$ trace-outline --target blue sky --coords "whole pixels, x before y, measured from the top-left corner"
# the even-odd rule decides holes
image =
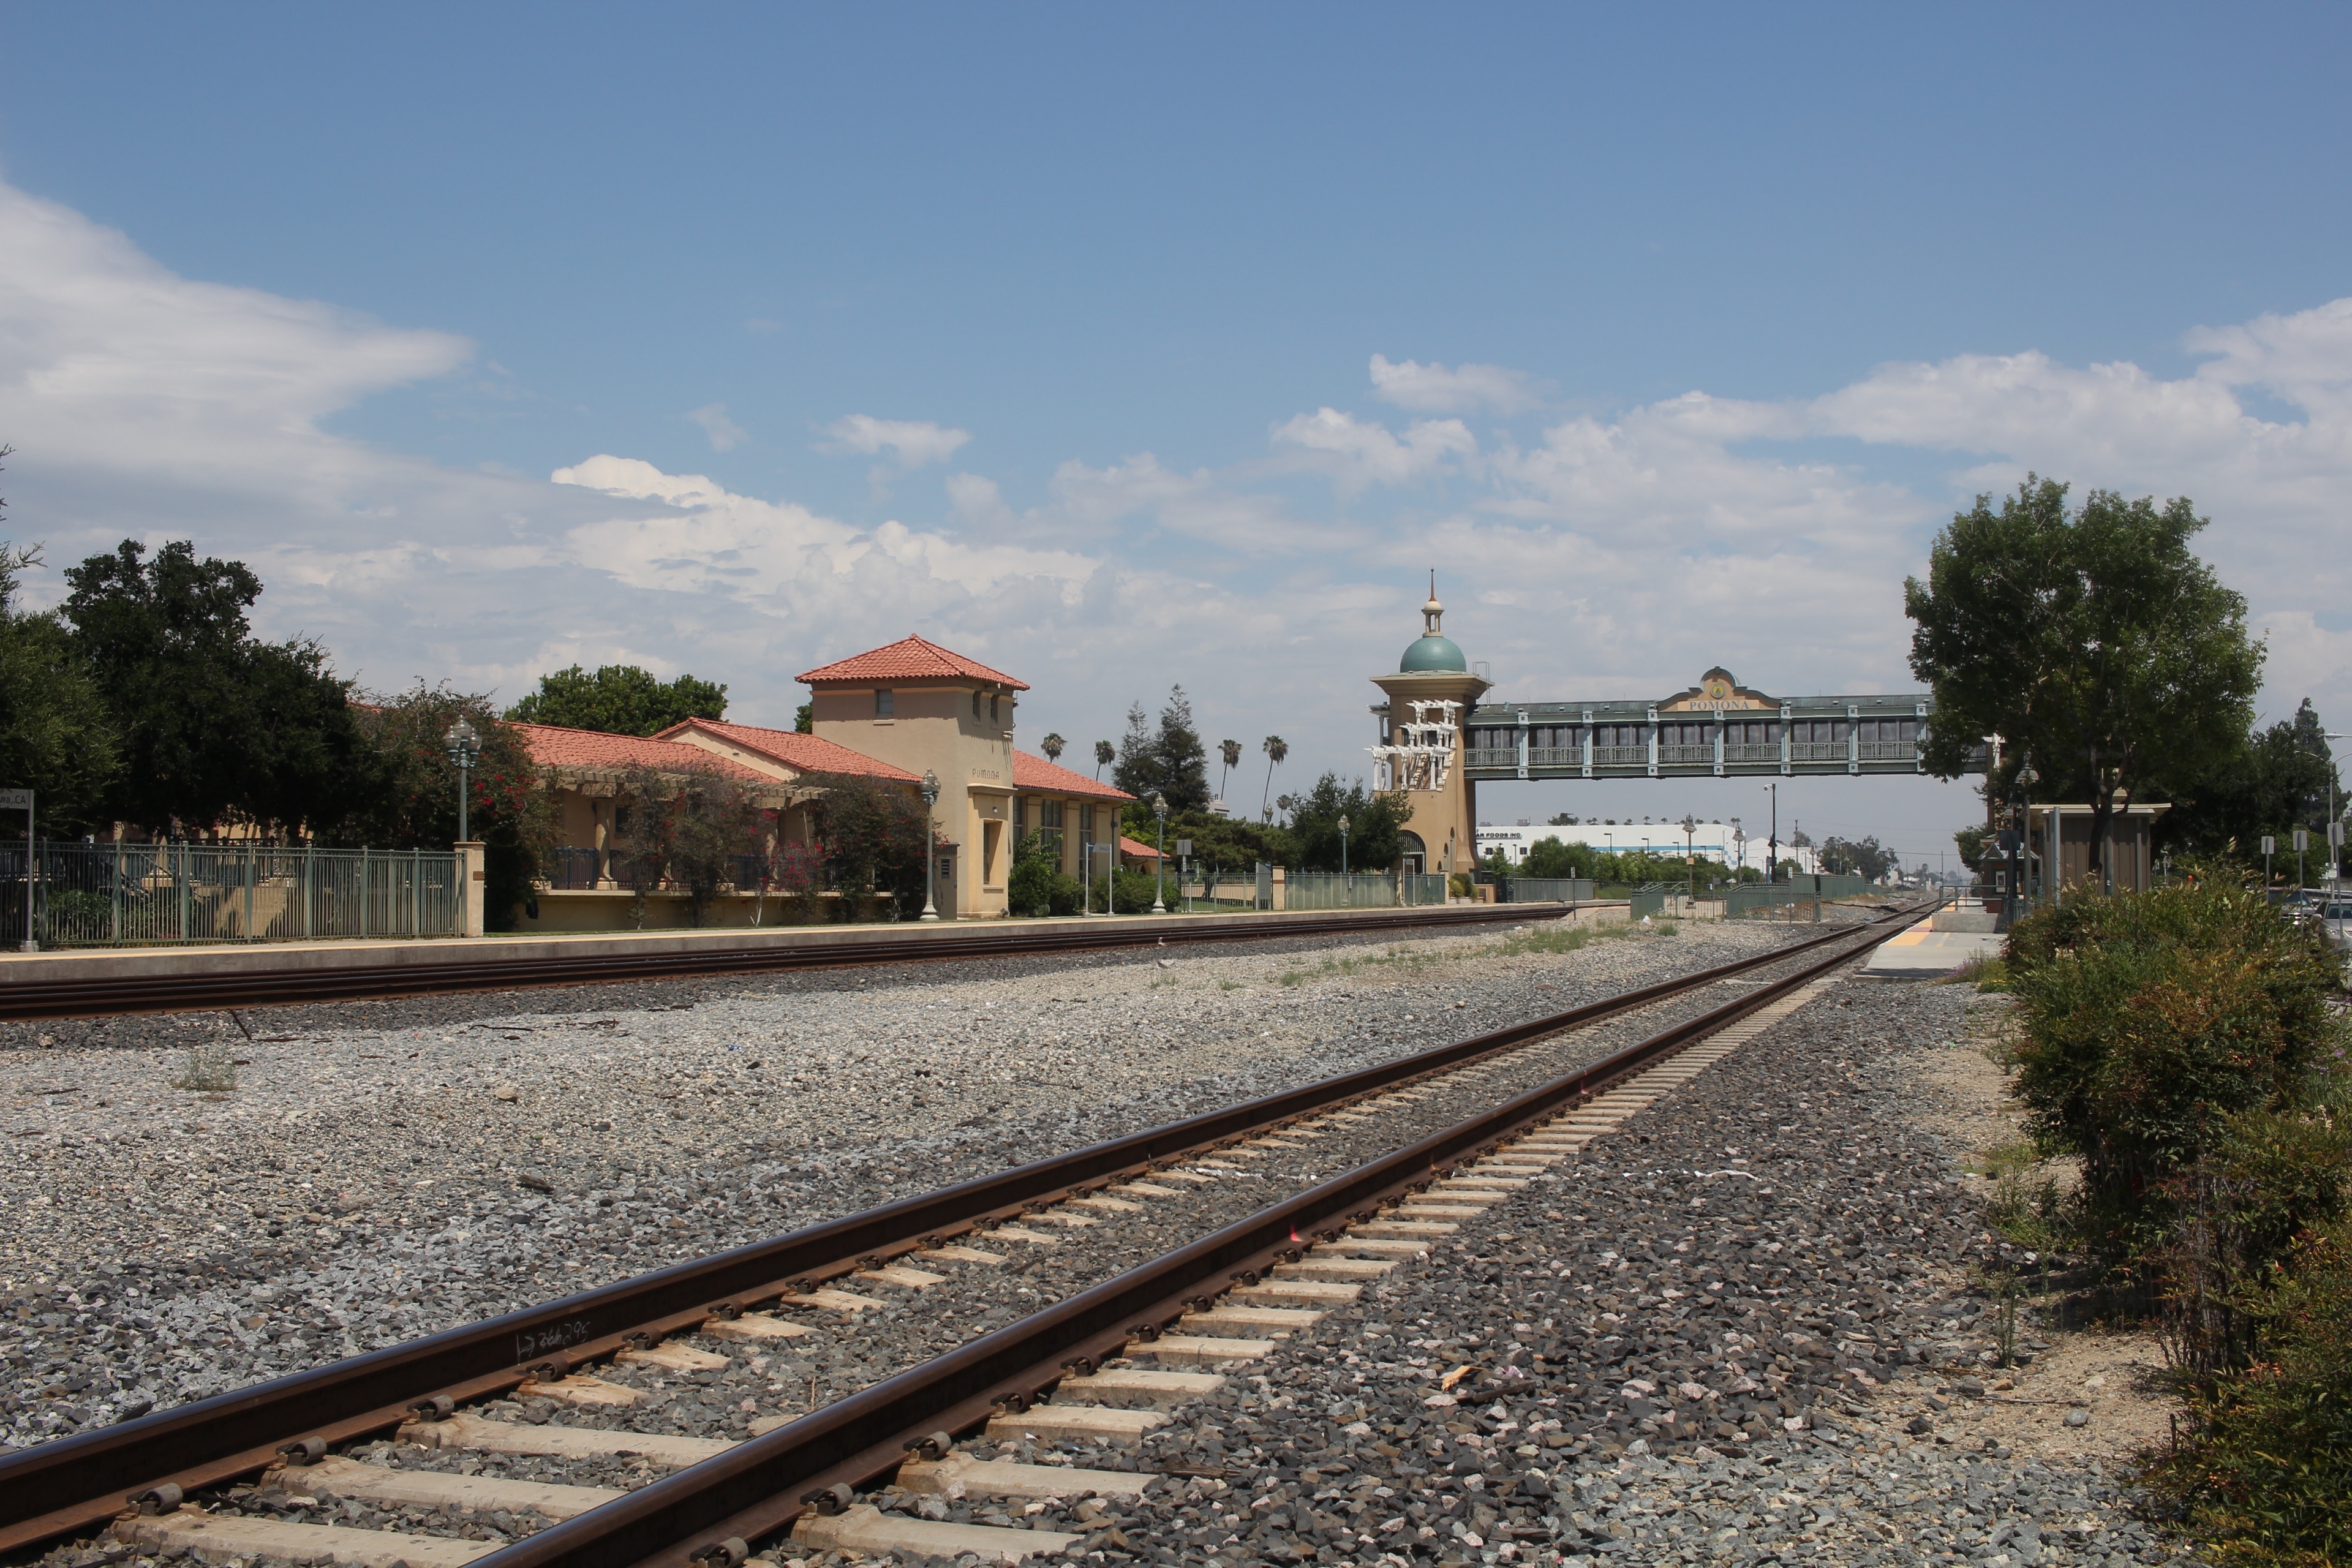
[[[1369,675],[1412,636],[1421,567],[1440,567],[1453,629],[1517,697],[1617,696],[1678,689],[1713,662],[1783,692],[1907,688],[1898,584],[1952,507],[2030,468],[2137,492],[2189,493],[2216,521],[2206,546],[2273,639],[2269,707],[2352,700],[2340,498],[2352,461],[2352,352],[2342,10],[1430,7],[629,9],[7,7],[0,135],[0,406],[11,529],[62,562],[125,534],[191,537],[263,570],[271,629],[317,631],[376,687],[420,677],[517,692],[542,668],[618,658],[729,680],[746,719],[788,718],[797,668],[918,628],[1030,679],[1024,734],[1117,735],[1127,702],[1184,680],[1213,737],[1284,731],[1306,767],[1360,767]],[[1930,847],[1968,806],[1958,788],[1897,783],[1823,796],[1839,826]],[[1501,818],[1577,805],[1570,791],[1491,796]],[[1746,809],[1704,791],[1657,798],[1660,815]]]

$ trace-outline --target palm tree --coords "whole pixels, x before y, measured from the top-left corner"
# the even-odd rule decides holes
[[[1240,742],[1229,739],[1220,742],[1219,746],[1223,766],[1218,794],[1220,801],[1224,797],[1226,783],[1233,769],[1237,766],[1243,756],[1244,749]]]
[[[1109,741],[1097,741],[1095,744],[1095,757],[1097,764],[1096,779],[1099,781],[1102,768],[1111,763],[1116,758],[1116,750]]]
[[[1040,741],[1041,749],[1048,761],[1058,764],[1058,759],[1063,754],[1066,742],[1058,733],[1048,733]]]
[[[1274,770],[1287,757],[1287,743],[1278,735],[1268,735],[1262,743],[1262,750],[1270,761],[1265,789],[1262,794],[1262,811],[1264,806],[1265,795],[1270,795],[1271,780]]]

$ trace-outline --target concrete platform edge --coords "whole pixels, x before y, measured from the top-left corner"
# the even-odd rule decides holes
[[[85,950],[37,953],[0,952],[0,994],[14,985],[200,975],[264,975],[312,972],[397,971],[457,963],[487,964],[728,952],[821,954],[828,949],[866,946],[878,941],[905,942],[908,958],[922,958],[925,945],[989,936],[1070,931],[1081,923],[1066,918],[698,931],[692,930],[443,939]],[[1114,922],[1085,921],[1085,929],[1117,929],[1125,938],[1199,936],[1243,930],[1278,938],[1286,927],[1339,917],[1363,917],[1369,925],[1391,924],[1409,911],[1388,909],[1116,918]],[[1427,912],[1475,926],[1517,918],[1556,919],[1567,910],[1560,905],[1433,906]]]

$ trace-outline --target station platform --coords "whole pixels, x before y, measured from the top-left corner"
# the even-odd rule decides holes
[[[1016,956],[1410,929],[1425,931],[1559,919],[1566,906],[1453,904],[1416,908],[980,921],[577,933],[492,934],[484,937],[80,950],[0,955],[0,1018],[66,1016],[558,984],[580,981],[751,973],[794,968]]]
[[[1989,931],[1934,929],[1931,924],[1923,924],[1894,936],[1876,949],[1864,963],[1861,973],[1873,978],[1905,979],[1931,979],[1950,975],[1973,962],[2000,957],[2007,937]]]

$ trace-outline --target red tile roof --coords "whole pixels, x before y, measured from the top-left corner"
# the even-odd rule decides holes
[[[1015,750],[1013,756],[1013,783],[1017,790],[1082,796],[1123,802],[1134,799],[1132,795],[1090,777],[1062,767],[1044,758]]]
[[[803,673],[796,678],[802,683],[866,683],[882,680],[932,679],[977,679],[1021,690],[1029,689],[1026,683],[912,635],[901,640]]]
[[[1122,835],[1119,839],[1119,853],[1122,858],[1139,858],[1147,860],[1155,860],[1159,858],[1159,852],[1154,846],[1141,843]]]
[[[666,773],[709,771],[747,781],[772,784],[774,779],[701,748],[656,738],[637,737],[516,721],[510,726],[522,737],[534,761],[541,766],[560,768],[621,769],[642,766]]]
[[[658,739],[667,742],[695,729],[764,757],[799,773],[813,773],[863,776],[909,784],[918,782],[916,774],[813,735],[694,718],[659,732]],[[692,742],[679,742],[694,749]]]

